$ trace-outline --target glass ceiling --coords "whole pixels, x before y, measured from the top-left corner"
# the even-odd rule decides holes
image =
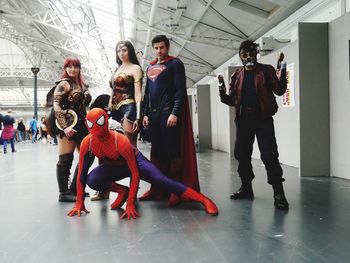
[[[127,0],[67,0],[48,0],[47,4],[51,10],[60,16],[62,24],[67,31],[76,33],[72,37],[76,44],[75,48],[79,51],[84,52],[93,60],[100,61],[104,61],[110,64],[114,69],[115,65],[115,53],[114,48],[116,43],[123,38],[128,39],[132,37],[133,24],[129,21],[124,21],[122,17],[130,19],[133,13],[133,1]],[[108,57],[101,57],[101,53]],[[122,11],[118,10],[119,4]]]
[[[2,22],[0,26],[6,28],[0,31],[0,106],[22,104],[33,105],[33,87],[23,83],[23,79],[29,78],[33,84],[31,70],[32,66],[24,52],[13,43],[14,39],[3,40],[1,35],[7,29],[15,29],[17,36],[21,36],[28,45],[33,38],[33,34],[27,33],[23,28],[23,23],[16,22],[13,18],[23,15],[22,20],[28,17],[35,26],[46,27],[48,32],[47,39],[52,39],[56,41],[46,41],[46,45],[52,45],[60,54],[62,61],[58,61],[59,64],[63,62],[63,57],[74,55],[81,59],[83,67],[82,71],[90,85],[93,95],[104,93],[108,90],[108,83],[112,70],[116,68],[115,55],[115,44],[121,39],[133,39],[133,23],[129,21],[133,15],[134,1],[126,0],[31,0],[24,3],[31,7],[35,7],[35,13],[28,8],[23,10],[14,10],[11,16],[6,17],[6,12],[2,17]],[[48,89],[53,85],[54,76],[59,76],[60,72],[44,73],[51,70],[50,65],[55,58],[50,57],[52,52],[43,52],[43,57],[38,78],[38,104],[43,104]],[[37,42],[33,41],[32,46],[42,40],[37,38]],[[57,41],[58,36],[62,36],[62,41]]]

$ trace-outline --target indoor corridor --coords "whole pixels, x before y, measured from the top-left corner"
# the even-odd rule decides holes
[[[201,187],[201,191],[215,201],[219,208],[219,215],[215,217],[209,216],[199,205],[192,203],[185,203],[170,209],[165,202],[139,202],[137,208],[142,218],[135,220],[120,220],[122,211],[111,211],[109,205],[116,196],[111,194],[110,200],[92,202],[87,198],[85,204],[90,214],[71,218],[66,216],[73,203],[59,203],[55,171],[57,146],[39,142],[35,144],[27,143],[16,144],[17,153],[0,154],[0,213],[0,262],[50,263],[67,262],[129,262],[145,263],[184,262],[299,262],[347,262],[350,257],[349,243],[350,231],[348,226],[350,221],[350,181],[334,178],[299,178],[297,169],[283,165],[286,180],[285,185],[287,198],[290,204],[290,212],[276,211],[273,205],[272,190],[266,182],[266,173],[260,161],[253,162],[256,175],[253,185],[255,194],[255,201],[231,201],[229,194],[238,189],[240,182],[236,172],[236,161],[231,161],[227,153],[212,151],[197,154]],[[148,183],[140,183],[139,196],[148,189]],[[141,150],[148,157],[148,145],[140,143]],[[125,179],[122,183],[129,184]],[[88,189],[92,195],[93,190]]]

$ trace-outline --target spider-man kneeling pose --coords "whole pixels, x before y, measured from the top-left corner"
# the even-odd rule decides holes
[[[68,216],[81,215],[82,211],[89,213],[84,204],[84,192],[86,184],[91,188],[98,191],[110,191],[118,193],[116,200],[111,205],[112,210],[122,207],[127,199],[126,210],[120,218],[135,218],[139,216],[135,207],[135,202],[140,179],[144,180],[152,184],[156,184],[185,199],[200,202],[204,207],[206,212],[211,215],[218,215],[218,208],[209,198],[187,186],[166,176],[150,162],[135,148],[130,143],[126,136],[114,131],[108,130],[108,116],[104,110],[98,108],[94,108],[86,115],[86,121],[90,134],[83,139],[80,149],[77,191],[77,199],[73,208],[68,214]],[[95,168],[88,175],[88,171],[93,162],[95,156],[103,163]],[[130,176],[130,189],[115,182]]]

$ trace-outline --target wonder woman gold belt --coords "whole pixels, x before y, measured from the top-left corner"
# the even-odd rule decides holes
[[[112,109],[114,110],[118,110],[121,106],[132,103],[135,103],[135,100],[133,99],[126,99],[124,100],[123,100],[117,104],[116,105],[112,105]]]

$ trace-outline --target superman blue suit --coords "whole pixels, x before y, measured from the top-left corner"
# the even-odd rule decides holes
[[[144,115],[148,116],[150,123],[151,145],[151,161],[166,174],[170,175],[174,179],[179,181],[199,191],[199,186],[196,155],[195,151],[192,126],[190,118],[186,87],[186,82],[185,69],[183,63],[176,57],[168,56],[163,63],[158,63],[157,60],[151,62],[150,66],[147,70],[147,79],[144,100]],[[144,200],[155,199],[159,197],[161,190],[152,185],[150,192],[149,190],[140,200]],[[178,124],[174,127],[167,127],[167,120],[171,114],[178,116]]]

